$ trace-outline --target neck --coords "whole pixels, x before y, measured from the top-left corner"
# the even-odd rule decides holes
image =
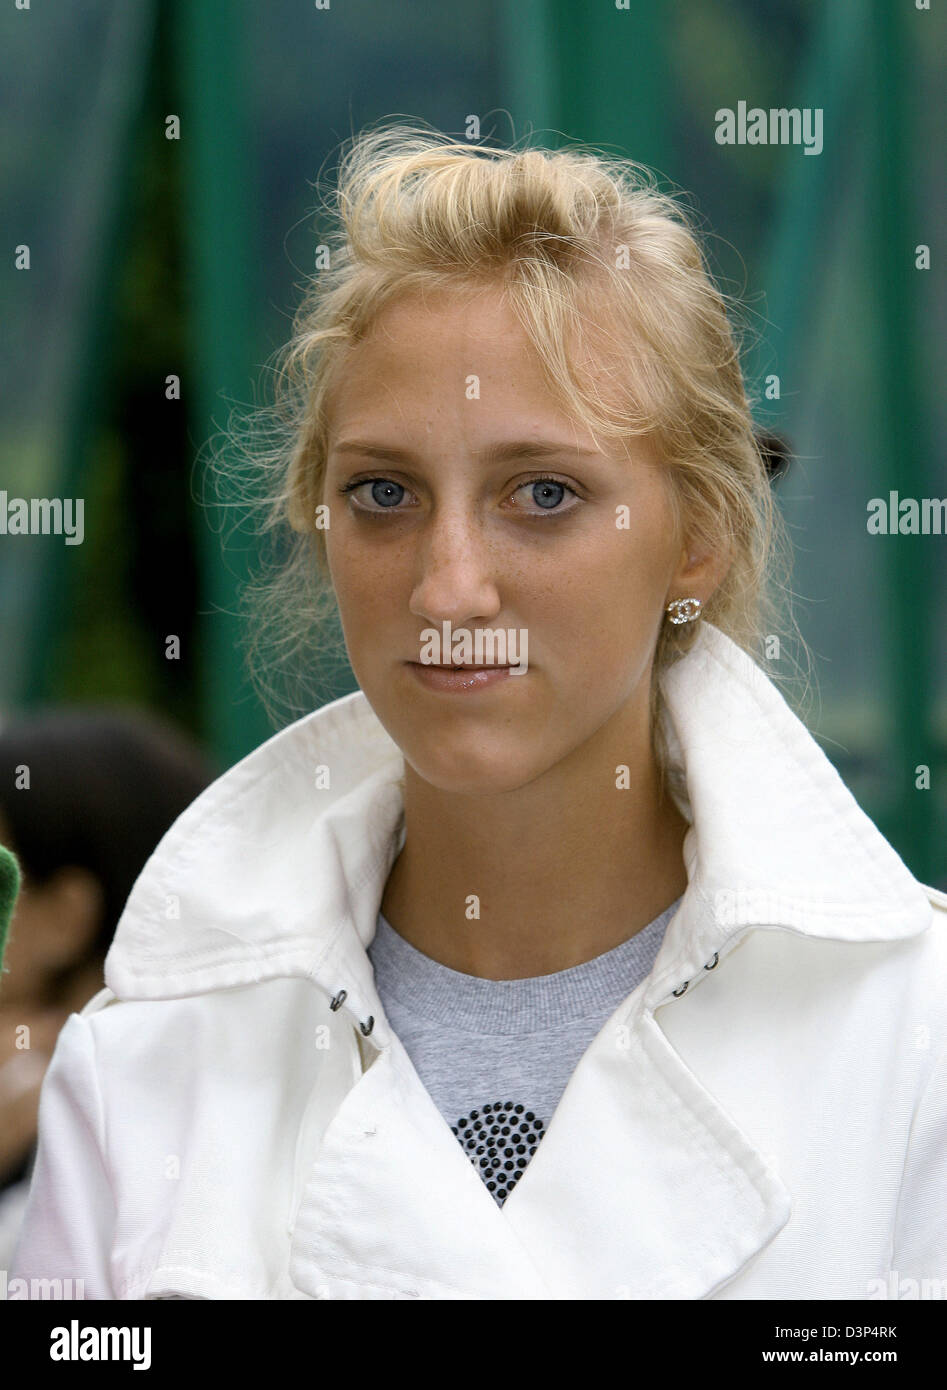
[[[646,723],[639,722],[639,739],[608,726],[546,773],[520,789],[494,796],[455,795],[428,785],[405,764],[405,845],[389,876],[380,908],[389,922],[416,949],[454,970],[483,978],[516,979],[554,973],[585,962],[621,944],[652,921],[684,892],[688,883],[681,848],[688,825],[668,795],[663,797]],[[628,766],[627,788],[616,787],[618,765]]]

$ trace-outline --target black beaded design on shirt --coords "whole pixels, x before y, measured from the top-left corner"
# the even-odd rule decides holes
[[[545,1132],[543,1122],[522,1104],[493,1102],[460,1119],[452,1131],[465,1149],[495,1199],[501,1206],[521,1176]]]

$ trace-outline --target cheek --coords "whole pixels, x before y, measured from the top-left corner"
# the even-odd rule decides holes
[[[560,562],[555,569],[555,582],[537,602],[537,609],[546,611],[561,632],[567,632],[580,647],[594,647],[613,642],[618,633],[628,638],[652,632],[662,603],[665,585],[664,556],[660,546],[646,535],[613,531],[598,534],[592,541],[575,550],[565,563]]]
[[[340,524],[326,544],[326,556],[333,589],[351,661],[366,678],[374,660],[385,658],[386,644],[396,640],[404,626],[410,600],[410,551],[405,545],[381,544],[359,534],[351,524]]]
[[[541,652],[552,653],[561,689],[571,689],[570,702],[592,713],[627,697],[643,677],[652,658],[662,618],[665,587],[664,553],[651,537],[630,532],[600,536],[573,556],[573,564],[559,569],[557,592],[552,597],[538,600],[531,611],[537,629],[536,658],[539,662]]]
[[[389,581],[392,576],[391,557],[380,552],[378,547],[366,542],[350,523],[337,523],[331,538],[327,537],[326,554],[333,586],[341,607],[351,608],[351,617],[356,618],[367,603],[369,609],[380,607],[390,586],[379,582],[384,578]]]

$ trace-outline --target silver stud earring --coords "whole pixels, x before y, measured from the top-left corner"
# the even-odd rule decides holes
[[[703,601],[698,598],[685,598],[672,601],[665,610],[673,624],[678,625],[699,619]]]

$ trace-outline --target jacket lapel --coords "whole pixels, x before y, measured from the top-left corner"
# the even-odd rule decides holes
[[[397,1038],[380,1050],[339,1107],[313,1158],[295,1223],[290,1273],[299,1288],[316,1298],[363,1298],[368,1288],[380,1298],[559,1299],[692,1299],[705,1297],[735,1276],[780,1230],[791,1214],[791,1197],[779,1178],[677,1055],[636,992],[600,1031],[570,1081],[545,1136],[503,1208],[498,1207],[421,1083]]]
[[[505,1215],[560,1298],[697,1299],[706,1297],[736,1275],[785,1226],[791,1212],[790,1194],[762,1157],[680,1059],[649,1012],[624,1009],[602,1030],[571,1079],[540,1146],[506,1204]]]
[[[315,1298],[517,1299],[550,1297],[550,1290],[421,1083],[400,1044],[395,1039],[374,1060],[339,1107],[315,1155],[295,1220],[289,1274],[298,1287]]]

